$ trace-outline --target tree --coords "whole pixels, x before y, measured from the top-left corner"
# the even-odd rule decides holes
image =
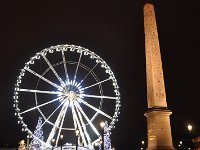
[[[104,130],[104,150],[111,150],[112,149],[111,144],[110,134],[111,134],[108,128],[108,124],[106,120]]]
[[[36,130],[34,132],[33,138],[30,145],[30,149],[39,149],[41,146],[41,142],[38,140],[43,140],[44,139],[43,135],[43,131],[41,126],[42,124],[42,117],[39,117],[38,122],[36,128]]]

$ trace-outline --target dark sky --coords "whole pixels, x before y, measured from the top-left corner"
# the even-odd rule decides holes
[[[141,138],[146,137],[146,120],[144,113],[147,107],[146,96],[145,57],[144,41],[143,18],[143,7],[144,1],[140,0],[95,0],[63,1],[59,0],[37,1],[17,0],[19,1],[12,1],[1,2],[0,7],[0,39],[1,43],[0,68],[1,72],[0,85],[0,116],[1,120],[0,125],[0,146],[7,144],[16,146],[19,140],[23,135],[14,115],[13,98],[14,84],[19,71],[29,59],[32,56],[37,52],[52,45],[65,44],[73,44],[82,46],[89,49],[99,55],[109,64],[116,76],[120,88],[122,104],[120,117],[115,129],[113,131],[112,138],[114,144],[131,145],[136,138]],[[172,134],[176,137],[187,133],[186,127],[188,123],[192,124],[194,129],[193,133],[200,135],[200,75],[199,71],[200,60],[199,56],[200,52],[199,44],[200,44],[200,0],[190,0],[186,1],[180,0],[155,0],[155,4],[162,57],[165,82],[168,106],[173,112],[171,119]]]

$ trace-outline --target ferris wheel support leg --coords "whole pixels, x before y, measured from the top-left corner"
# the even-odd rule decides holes
[[[72,112],[74,116],[74,118],[77,124],[78,128],[80,131],[81,138],[83,139],[84,146],[87,146],[88,145],[85,139],[84,132],[83,133],[82,128],[79,121],[76,113],[74,107],[74,105],[72,105]]]
[[[81,115],[81,114],[76,105],[75,106],[75,107],[79,117],[84,131],[87,141],[91,147],[91,139],[88,133],[85,125],[83,121],[83,119]],[[75,101],[75,103],[76,103],[76,102]]]
[[[63,105],[63,106],[59,114],[53,127],[51,131],[47,140],[47,144],[48,142],[50,145],[52,138],[53,140],[53,138],[60,123],[66,109],[69,102],[70,101],[66,101]]]
[[[79,103],[76,103],[77,106],[80,111],[87,121],[93,130],[96,134],[98,136],[100,136],[99,132],[97,130],[90,120],[80,106]]]
[[[63,111],[63,115],[60,127],[58,133],[56,141],[56,146],[57,146],[60,135],[63,124],[67,110],[67,109],[69,105],[69,103],[67,103],[66,106],[65,110]]]

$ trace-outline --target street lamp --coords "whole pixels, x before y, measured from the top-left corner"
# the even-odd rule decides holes
[[[145,142],[142,140],[141,142],[143,146]]]
[[[55,139],[52,139],[51,142],[52,146],[52,150],[54,149],[54,147]]]
[[[28,133],[27,138],[27,142],[26,149],[28,150],[29,148],[29,143],[30,135]]]
[[[76,136],[76,150],[78,150],[78,143],[79,131],[77,128],[75,132]]]
[[[61,150],[62,150],[63,140],[63,135],[60,135],[61,145]]]
[[[193,146],[192,142],[192,138],[191,134],[193,127],[190,123],[189,125],[188,123],[187,128],[189,132],[189,138],[190,146]]]
[[[102,136],[101,134],[102,138],[102,147],[101,145],[102,149],[103,150],[104,150],[104,132],[105,122],[102,121],[100,124],[100,126],[102,129]]]
[[[189,123],[187,127],[189,132],[191,132],[193,127],[192,128],[192,124],[191,126]]]
[[[145,144],[144,140],[142,140],[141,143],[142,144],[141,149],[145,148],[144,147],[144,143]]]
[[[105,122],[102,121],[100,124],[100,126],[103,130],[105,126]]]

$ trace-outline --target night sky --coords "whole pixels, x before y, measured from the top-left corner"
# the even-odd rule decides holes
[[[144,115],[147,105],[145,67],[144,32],[143,25],[143,9],[144,1],[140,0],[89,0],[59,1],[61,0],[35,1],[19,0],[10,2],[8,1],[1,2],[0,7],[0,39],[1,43],[0,68],[1,72],[0,85],[0,147],[8,145],[16,147],[18,143],[25,135],[21,132],[21,128],[17,123],[17,119],[14,115],[13,100],[14,83],[20,70],[24,65],[35,53],[53,45],[64,44],[73,44],[82,46],[91,50],[103,58],[111,68],[117,78],[120,88],[122,105],[118,123],[113,131],[112,138],[113,145],[122,149],[132,149],[135,141],[146,138],[146,119]],[[193,135],[200,135],[200,66],[200,50],[199,46],[200,40],[200,0],[190,0],[186,1],[178,0],[155,0],[155,5],[163,66],[164,75],[168,107],[172,111],[171,120],[172,134],[175,139],[187,133],[187,123],[193,124]]]

